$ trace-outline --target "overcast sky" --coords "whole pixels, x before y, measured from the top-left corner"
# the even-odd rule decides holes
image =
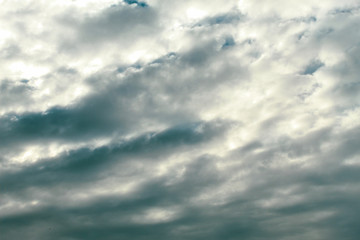
[[[0,0],[0,240],[139,240],[261,240],[265,239],[288,240],[359,240],[360,232],[360,0],[276,0],[272,1],[258,0],[143,0],[50,0]]]

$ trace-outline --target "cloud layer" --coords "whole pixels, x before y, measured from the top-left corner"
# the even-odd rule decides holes
[[[354,0],[321,2],[305,1],[206,1],[167,1],[159,0],[137,1],[33,1],[4,1],[0,2],[0,217],[1,239],[8,240],[25,238],[31,240],[59,239],[64,240],[87,239],[219,239],[358,240],[360,182],[360,38],[358,29],[360,20],[360,4]]]

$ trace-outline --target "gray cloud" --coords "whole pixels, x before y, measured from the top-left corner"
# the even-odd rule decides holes
[[[312,75],[314,73],[320,68],[325,65],[323,63],[317,60],[312,61],[307,67],[306,65],[306,67],[303,73],[303,74],[307,75],[308,74]]]
[[[7,187],[3,191],[15,192],[22,188],[26,188],[38,186],[43,187],[49,185],[59,184],[63,182],[73,184],[79,181],[84,182],[98,178],[105,172],[108,167],[114,167],[118,164],[125,163],[134,158],[140,158],[145,161],[156,162],[160,159],[171,155],[174,150],[179,151],[186,151],[195,147],[202,143],[210,141],[219,136],[228,128],[227,124],[220,122],[214,122],[212,123],[193,123],[180,126],[176,126],[157,133],[153,132],[147,133],[133,139],[127,141],[119,140],[119,143],[113,143],[112,145],[99,147],[94,149],[88,148],[84,148],[78,149],[61,154],[60,156],[52,159],[44,159],[35,164],[27,166],[24,169],[16,170],[8,174],[4,173],[0,179],[1,184]],[[20,182],[15,181],[20,178],[24,180]],[[99,172],[100,176],[97,176]]]
[[[2,26],[0,46],[0,225],[1,239],[8,240],[24,238],[31,240],[59,239],[63,240],[86,239],[281,239],[354,240],[358,238],[359,206],[360,147],[359,69],[358,3],[352,0],[332,1],[325,3],[280,1],[276,4],[264,1],[209,1],[205,4],[196,0],[180,2],[158,1],[90,1],[82,3],[78,1],[43,3],[33,1],[18,7],[7,1],[0,10],[0,19],[9,24]]]

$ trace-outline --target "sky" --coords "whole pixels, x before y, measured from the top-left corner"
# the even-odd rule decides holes
[[[360,25],[360,2],[356,0],[299,1],[295,0],[231,0],[227,1],[105,0],[0,0],[0,240],[83,240],[163,240],[261,240],[265,239],[288,240],[358,240],[360,235]]]

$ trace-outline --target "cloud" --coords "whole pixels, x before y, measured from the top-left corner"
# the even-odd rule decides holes
[[[131,5],[132,4],[136,4],[137,6],[144,7],[148,7],[148,4],[145,2],[139,2],[135,0],[124,0],[124,2]]]
[[[206,1],[166,1],[158,0],[138,1],[53,1],[47,4],[38,1],[4,2],[0,11],[1,26],[0,35],[0,231],[4,240],[17,239],[198,239],[355,239],[359,234],[358,226],[360,159],[359,79],[359,38],[357,28],[360,14],[358,1],[299,2],[291,1]]]
[[[307,66],[306,67],[303,73],[305,75],[309,74],[311,75],[317,71],[317,70],[323,66],[325,65],[322,62],[314,60],[315,61],[313,61]]]

